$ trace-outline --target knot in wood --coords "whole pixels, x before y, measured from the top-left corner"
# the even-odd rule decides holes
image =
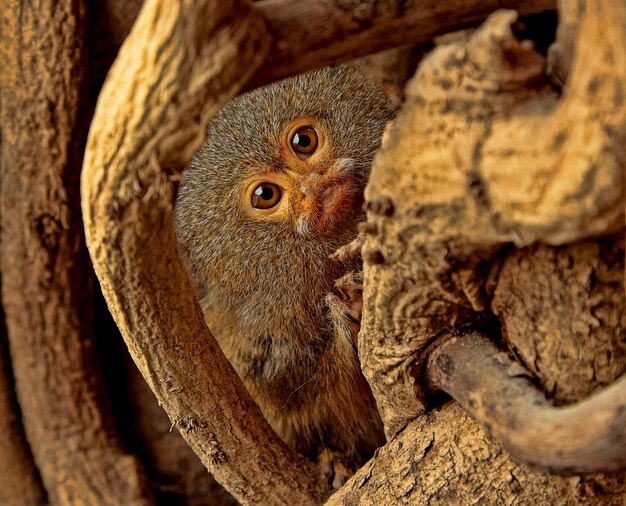
[[[384,196],[368,201],[367,204],[367,210],[377,215],[385,216],[389,217],[394,214],[395,208],[393,201],[390,197]]]

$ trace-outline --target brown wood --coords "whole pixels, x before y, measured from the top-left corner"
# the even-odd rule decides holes
[[[578,400],[589,394],[579,377],[569,390],[560,385],[576,372],[559,371],[559,364],[580,363],[607,383],[615,380],[623,370],[623,286],[614,275],[623,263],[610,268],[587,251],[610,251],[601,243],[624,227],[626,105],[623,92],[626,87],[626,3],[584,2],[576,23],[574,60],[564,67],[569,78],[561,95],[545,74],[545,58],[515,36],[515,14],[504,10],[496,13],[471,37],[438,47],[426,57],[405,90],[407,101],[383,138],[366,192],[368,212],[367,239],[364,248],[364,309],[359,345],[362,366],[375,394],[390,443],[331,499],[331,503],[392,503],[399,499],[408,503],[453,504],[457,502],[483,504],[504,503],[520,478],[514,501],[524,504],[569,504],[620,503],[625,490],[622,472],[575,476],[577,485],[568,490],[556,477],[524,474],[525,466],[500,456],[506,453],[470,420],[450,419],[448,408],[428,415],[428,393],[423,384],[424,351],[441,337],[490,323],[494,288],[500,269],[510,269],[514,253],[521,271],[539,261],[543,267],[535,271],[536,285],[526,278],[522,287],[512,269],[498,298],[504,303],[517,299],[516,307],[493,325],[494,334],[502,323],[503,342],[518,346],[524,335],[519,329],[537,327],[544,333],[525,337],[524,360],[540,359],[534,364],[537,377],[558,384],[551,392],[567,391],[567,401]],[[538,241],[564,246],[538,258],[533,248],[515,250]],[[568,327],[550,315],[567,314],[576,334],[562,331]],[[595,345],[577,345],[586,335],[597,340]],[[460,501],[454,490],[466,492]],[[542,294],[528,293],[531,285]]]
[[[428,56],[406,89],[407,101],[377,156],[366,192],[370,233],[364,249],[366,287],[362,334],[372,337],[359,340],[362,362],[390,436],[425,408],[420,389],[413,379],[420,365],[419,352],[445,330],[479,322],[489,305],[485,276],[511,243],[522,246],[538,241],[560,244],[617,231],[624,227],[624,184],[626,107],[622,91],[626,87],[625,8],[623,4],[588,3],[580,26],[571,76],[562,95],[557,94],[544,73],[545,59],[528,44],[518,41],[513,34],[514,12],[499,11],[466,43],[439,47]]]
[[[12,364],[24,428],[50,501],[56,504],[150,504],[139,463],[123,450],[116,433],[99,376],[97,359],[93,345],[91,273],[83,240],[79,201],[79,174],[86,129],[84,106],[85,72],[85,5],[76,1],[26,3],[18,1],[4,1],[1,8],[3,25],[0,49],[2,58],[0,127],[2,131],[1,161],[2,183],[0,199],[2,239],[0,258],[2,277],[2,303],[5,309]],[[27,488],[30,483],[16,484]],[[35,485],[31,492],[38,496]]]
[[[431,411],[423,417],[410,422],[407,427],[378,451],[376,457],[359,470],[356,475],[329,499],[328,506],[342,505],[347,506],[356,505],[371,506],[405,504],[443,506],[477,504],[483,505],[557,505],[561,506],[622,505],[624,492],[623,473],[615,473],[607,478],[594,475],[563,476],[547,473],[516,462],[489,434],[487,430],[471,418],[458,403],[453,402]]]
[[[213,26],[197,27],[197,19],[227,19],[226,9],[207,18],[201,2],[185,18],[172,2],[157,13],[158,2],[146,4],[104,89],[92,131],[83,180],[83,205],[92,255],[106,295],[133,355],[160,401],[203,461],[241,501],[316,502],[322,495],[313,467],[291,455],[273,438],[205,328],[175,253],[169,214],[173,191],[168,176],[158,165],[183,165],[199,141],[204,123],[219,105],[238,90],[248,76],[237,73],[210,43]],[[536,132],[539,120],[558,103],[558,97],[547,87],[533,87],[542,77],[543,61],[526,45],[518,44],[510,31],[512,14],[500,13],[479,36],[475,47],[457,48],[426,64],[422,83],[431,109],[419,109],[425,97],[410,88],[409,103],[417,109],[402,113],[415,121],[399,121],[391,145],[401,149],[381,151],[379,168],[388,162],[391,185],[385,188],[381,174],[369,190],[373,227],[382,243],[386,236],[394,246],[370,242],[365,252],[371,279],[369,296],[370,337],[359,341],[369,372],[380,366],[367,358],[367,346],[376,345],[385,361],[374,378],[391,435],[424,410],[414,379],[420,365],[415,353],[437,335],[433,325],[420,326],[420,319],[441,315],[443,327],[469,323],[486,305],[476,272],[481,263],[492,258],[502,242],[519,239],[519,245],[540,238],[557,242],[615,230],[621,214],[615,214],[615,194],[620,191],[620,183],[601,201],[609,206],[597,210],[598,187],[592,185],[589,199],[560,222],[550,206],[541,227],[530,226],[513,213],[513,231],[486,228],[486,244],[474,242],[474,202],[485,203],[480,179],[445,180],[443,167],[467,167],[474,156],[479,162],[483,152],[474,149],[490,131],[480,119],[497,120],[508,136],[530,119],[523,132]],[[471,476],[476,469],[488,475],[498,463],[498,447],[489,443],[481,429],[456,411],[456,419],[427,417],[430,425],[410,424],[414,430],[429,429],[452,442],[433,454],[427,442],[421,453],[435,473],[458,478],[458,470],[446,463],[458,440],[468,434],[476,439],[470,448],[490,447],[483,467],[473,461],[464,474],[477,501],[500,496],[496,489],[479,490],[481,475]],[[349,504],[359,498],[391,500],[391,496],[377,496],[373,485],[384,478],[398,498],[429,497],[427,482],[402,490],[403,477],[418,477],[419,460],[396,472],[389,472],[390,455],[402,447],[391,443],[335,497]],[[441,151],[442,139],[460,137],[460,145],[445,151],[446,163],[434,164],[431,181],[443,183],[434,195],[411,182],[414,193],[403,193],[397,167],[410,174],[411,159],[423,161],[420,171],[433,163],[425,154],[428,144],[414,141],[417,136],[432,137],[432,127],[447,113],[453,115],[451,129],[430,140],[430,157]],[[565,486],[563,480],[540,477],[510,463],[498,482],[504,488],[513,472],[527,480],[526,498],[551,500],[560,497],[572,504],[585,498],[584,491]],[[217,48],[236,47],[241,71],[252,73],[264,52],[241,44],[240,32],[231,42],[216,43]],[[374,270],[394,265],[422,266],[434,257],[442,271],[412,271],[410,276],[394,273],[401,290],[395,289]],[[469,63],[487,72],[470,74],[471,89],[454,90],[455,80],[427,73],[439,65],[439,71],[454,73],[469,53]],[[401,216],[412,203],[419,209],[412,217],[425,219],[403,236],[384,219]],[[403,432],[393,441],[414,449],[425,441],[420,432]],[[605,497],[614,498],[621,491],[610,478],[589,481],[593,486],[606,487]],[[459,217],[458,203],[444,198],[463,197],[468,189],[469,215]],[[531,105],[506,128],[513,108],[535,100]],[[424,291],[417,300],[400,293],[413,283]],[[549,194],[553,207],[569,202],[563,193]],[[465,100],[467,90],[482,100],[475,110]],[[607,38],[611,49],[621,33],[611,25]],[[621,126],[621,107],[611,114],[609,123]],[[248,37],[248,44],[265,48],[268,40]],[[493,216],[480,213],[477,225],[490,225]],[[158,84],[169,78],[187,92]],[[461,269],[448,269],[447,259],[458,259]],[[306,64],[314,67],[330,60],[321,57]],[[441,237],[429,235],[429,225],[443,232]],[[482,106],[487,110],[485,117],[470,115]],[[487,166],[495,167],[503,161],[495,155]],[[250,13],[239,16],[238,23],[250,22]],[[162,52],[151,51],[163,36]],[[598,23],[598,12],[590,7],[591,19]],[[194,61],[196,54],[219,56]],[[427,240],[418,241],[421,224]],[[256,86],[276,76],[252,81]],[[439,498],[450,500],[441,486]],[[216,372],[206,370],[207,362],[215,365]],[[250,454],[263,455],[259,460],[250,461]],[[229,31],[233,19],[220,26]],[[506,207],[508,202],[498,201],[495,208]],[[533,146],[526,137],[520,146]],[[576,137],[567,147],[581,143]],[[497,141],[506,146],[507,136]]]
[[[209,117],[238,90],[263,59],[270,42],[260,16],[244,2],[200,1],[191,3],[153,0],[146,2],[103,87],[90,132],[82,179],[83,210],[88,246],[107,301],[137,365],[171,419],[206,466],[239,501],[246,504],[317,503],[325,489],[315,465],[288,450],[269,427],[210,334],[177,254],[170,215],[173,185],[159,165],[185,163],[203,137],[203,129]]]
[[[501,322],[503,330],[503,341],[509,349],[515,350],[515,358],[532,374],[536,384],[555,405],[567,405],[587,397],[612,383],[626,371],[626,343],[625,292],[621,289],[624,272],[624,235],[621,233],[556,247],[538,243],[507,253],[490,277],[493,287],[490,303],[491,309]]]
[[[451,395],[463,408],[488,429],[493,436],[518,461],[543,468],[549,472],[582,473],[626,469],[626,375],[607,388],[576,404],[559,408],[552,405],[524,374],[523,370],[479,332],[448,339],[430,354],[426,371],[428,379],[434,387]]]
[[[457,0],[453,1],[427,0],[409,2],[397,0],[377,0],[370,2],[349,2],[342,0],[301,1],[297,0],[263,0],[254,4],[263,15],[275,40],[265,63],[259,68],[245,88],[249,89],[315,68],[338,63],[386,49],[399,46],[425,43],[437,35],[467,27],[476,26],[495,10],[501,8],[512,8],[523,14],[556,8],[556,0],[509,0],[505,1],[485,0]]]
[[[9,506],[18,505],[42,505],[47,503],[46,493],[44,489],[26,439],[20,417],[20,412],[15,394],[8,345],[8,341],[3,310],[0,305],[0,478],[1,482],[0,491],[0,504]]]

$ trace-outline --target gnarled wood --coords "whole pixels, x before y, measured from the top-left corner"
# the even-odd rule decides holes
[[[429,356],[426,372],[428,380],[434,388],[445,391],[461,404],[467,412],[488,428],[493,437],[518,461],[543,468],[550,472],[581,473],[626,469],[626,375],[609,387],[574,405],[560,408],[554,407],[523,373],[519,366],[502,353],[485,337],[478,332],[451,338],[436,347]]]
[[[182,163],[189,158],[204,135],[204,125],[221,104],[234,95],[262,60],[270,42],[261,19],[245,2],[200,1],[190,2],[147,1],[110,72],[99,99],[89,136],[82,180],[84,214],[88,246],[107,301],[136,363],[171,419],[207,467],[241,503],[310,503],[318,501],[324,491],[317,469],[311,463],[289,451],[268,426],[210,334],[178,256],[170,216],[173,187],[158,164]]]
[[[2,302],[5,309],[12,363],[22,420],[33,455],[51,502],[55,504],[150,504],[142,472],[134,457],[125,453],[118,438],[101,383],[93,342],[91,287],[92,277],[83,240],[79,201],[79,175],[86,128],[84,119],[85,65],[84,33],[85,5],[79,1],[25,3],[5,0],[2,4],[2,54],[0,126],[2,130],[1,162],[2,166],[0,268],[2,272]],[[29,487],[27,482],[16,486]]]
[[[501,321],[504,341],[524,367],[530,372],[545,395],[557,405],[568,404],[587,397],[601,388],[610,385],[618,376],[626,371],[626,306],[622,280],[624,271],[624,235],[619,234],[556,247],[538,243],[509,252],[490,276],[490,307]]]
[[[625,5],[620,4],[589,3],[580,26],[575,62],[563,97],[558,96],[543,73],[545,61],[528,43],[516,41],[510,26],[517,16],[510,12],[497,12],[465,45],[455,44],[438,48],[425,60],[407,88],[407,106],[402,110],[376,159],[367,192],[370,235],[364,249],[366,289],[363,326],[366,338],[360,340],[361,357],[390,435],[424,409],[413,377],[419,367],[419,350],[444,331],[480,321],[489,305],[483,280],[495,257],[508,242],[524,245],[537,240],[556,244],[614,231],[623,227],[626,103],[622,100],[626,82]]]
[[[430,506],[511,505],[529,506],[540,505],[578,506],[601,505],[621,506],[624,492],[623,474],[607,477],[599,477],[595,475],[570,477],[548,474],[518,463],[489,435],[486,429],[472,419],[458,403],[451,403],[430,412],[423,417],[413,421],[384,447],[358,473],[328,500],[327,505],[357,505],[370,506],[405,504],[426,504]]]
[[[14,390],[4,315],[0,305],[0,474],[2,482],[0,488],[0,503],[9,506],[36,506],[46,504],[47,500],[45,492],[26,439],[20,417],[20,412]]]
[[[592,248],[595,236],[611,234],[623,228],[626,109],[622,93],[626,86],[626,4],[585,1],[576,33],[575,55],[563,95],[559,95],[545,74],[545,59],[526,42],[518,42],[511,27],[517,17],[511,12],[497,12],[466,42],[441,46],[427,56],[406,89],[407,101],[382,142],[366,192],[368,207],[367,241],[363,249],[365,265],[364,312],[359,347],[363,367],[377,400],[391,442],[387,446],[418,455],[416,459],[391,471],[384,486],[377,466],[384,465],[387,447],[331,500],[349,503],[368,500],[370,493],[381,502],[399,497],[410,502],[454,503],[457,496],[446,496],[431,487],[435,469],[458,487],[467,486],[466,503],[491,503],[500,492],[500,464],[494,454],[486,454],[481,462],[448,462],[464,434],[473,434],[470,448],[492,443],[473,432],[473,422],[456,422],[446,427],[443,410],[419,424],[427,403],[421,383],[424,361],[423,351],[441,336],[489,323],[497,274],[504,268],[513,243],[520,247],[539,240],[555,245],[586,239],[571,246],[577,253],[554,249],[555,266],[577,257],[572,275],[580,285],[590,278],[604,283],[606,269],[601,262],[584,261],[584,248]],[[564,303],[558,291],[576,287],[551,271],[548,261],[542,274],[550,278],[551,292],[535,298],[524,292],[516,293],[521,310],[508,315],[503,330],[504,335],[530,318],[543,328],[547,339],[563,336],[565,347],[588,352],[580,361],[607,375],[603,382],[614,381],[622,369],[623,328],[617,314],[623,311],[623,297],[613,296],[624,287],[613,282],[607,290],[586,287],[598,296],[593,302],[574,297],[569,312],[572,326],[596,325],[586,306],[602,307],[601,319],[606,325],[602,348],[613,356],[609,372],[602,369],[607,360],[594,361],[594,346],[575,348],[575,337],[555,327],[548,317],[553,304]],[[607,493],[609,502],[619,501],[624,492],[623,475],[606,474],[586,477],[582,480]],[[582,489],[546,489],[543,503],[584,504],[593,502]],[[453,443],[429,446],[419,434],[408,435],[410,428],[433,432]],[[553,367],[554,355],[545,352],[536,366],[539,374]],[[576,388],[569,392],[569,401],[583,398],[588,391]],[[504,466],[504,474],[518,476],[518,465]],[[521,490],[519,503],[534,501]],[[514,277],[505,290],[516,290]],[[539,481],[534,477],[528,493]]]
[[[512,8],[523,14],[556,8],[556,0],[518,0],[496,1],[492,0],[452,1],[424,0],[417,2],[409,2],[398,0],[377,0],[365,2],[357,2],[342,0],[325,0],[310,2],[295,0],[263,0],[254,4],[266,19],[274,40],[268,57],[245,87],[249,89],[312,69],[338,63],[386,49],[404,45],[425,43],[439,34],[477,25],[497,8]]]

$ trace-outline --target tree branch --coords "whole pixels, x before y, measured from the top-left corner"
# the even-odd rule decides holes
[[[369,234],[364,249],[365,298],[359,351],[364,371],[372,387],[388,436],[424,411],[423,397],[413,375],[420,362],[420,352],[444,331],[477,323],[489,306],[485,275],[503,247],[511,243],[522,246],[538,241],[557,245],[612,233],[623,229],[626,153],[626,102],[623,91],[626,87],[626,8],[623,3],[587,2],[576,37],[575,57],[564,93],[558,94],[545,75],[545,60],[529,41],[518,41],[513,28],[518,15],[511,11],[497,11],[465,42],[439,46],[426,57],[406,89],[407,100],[375,159],[366,192]]]
[[[159,164],[184,164],[204,138],[204,127],[211,115],[236,92],[261,62],[270,43],[261,16],[242,0],[193,1],[147,0],[102,89],[89,136],[82,179],[83,210],[88,246],[105,296],[131,354],[164,409],[208,469],[243,504],[309,504],[319,502],[326,489],[315,465],[289,450],[269,426],[209,332],[177,252],[171,217],[173,185]]]
[[[460,29],[478,25],[491,13],[500,8],[516,9],[521,15],[556,8],[556,0],[508,0],[504,1],[488,0],[458,0],[443,2],[436,0],[408,2],[397,0],[376,0],[372,2],[347,2],[343,0],[326,0],[311,2],[304,2],[297,0],[263,0],[254,4],[264,16],[274,40],[268,57],[244,88],[249,89],[316,68],[345,61],[389,48],[427,42],[437,35]]]
[[[74,0],[31,3],[7,0],[1,3],[2,37],[0,48],[2,58],[0,126],[2,130],[1,158],[2,162],[0,267],[2,274],[2,303],[5,309],[13,372],[24,427],[35,461],[51,502],[55,504],[68,504],[71,500],[88,504],[151,504],[142,470],[134,456],[125,453],[115,427],[99,372],[99,366],[93,341],[92,297],[93,278],[83,238],[79,194],[79,176],[88,118],[85,109],[86,71],[84,42],[86,15],[84,2]]]
[[[486,426],[493,436],[518,461],[543,468],[549,471],[566,473],[612,471],[626,468],[626,375],[607,388],[573,405],[565,407],[554,407],[536,387],[523,374],[521,367],[502,353],[485,337],[478,333],[452,338],[438,345],[430,355],[426,369],[426,377],[432,386],[449,394],[480,423]]]
[[[0,304],[0,475],[2,482],[0,489],[0,503],[10,505],[42,505],[47,503],[46,494],[26,439],[20,417],[20,412],[15,395],[3,309]]]

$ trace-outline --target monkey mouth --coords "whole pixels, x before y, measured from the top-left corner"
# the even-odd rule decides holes
[[[303,235],[310,232],[323,233],[329,233],[340,227],[351,224],[359,210],[363,199],[362,193],[356,186],[352,178],[343,176],[334,178],[317,187],[311,195],[311,203],[299,221],[298,228]]]
[[[320,207],[320,211],[317,217],[316,229],[320,232],[332,225],[339,222],[347,213],[353,210],[354,193],[351,181],[347,179],[343,179],[330,184],[323,189],[319,197]]]

